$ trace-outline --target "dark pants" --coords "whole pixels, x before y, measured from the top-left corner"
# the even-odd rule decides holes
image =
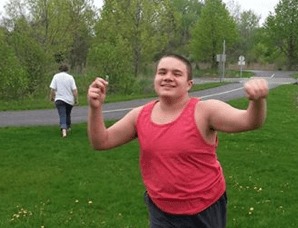
[[[56,107],[58,111],[59,117],[60,128],[63,129],[67,129],[71,127],[71,113],[73,106],[63,101],[59,100],[58,99],[55,103]]]
[[[146,192],[145,195],[145,201],[148,207],[150,220],[150,228],[226,228],[226,214],[227,198],[225,194],[215,203],[205,210],[197,214],[193,215],[174,215],[166,213],[160,210],[153,202],[150,198]]]

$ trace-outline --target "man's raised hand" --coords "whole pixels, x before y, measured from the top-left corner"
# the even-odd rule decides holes
[[[105,100],[108,83],[109,82],[103,79],[104,78],[97,77],[91,84],[89,87],[87,96],[90,107],[94,108],[98,108],[103,104]]]

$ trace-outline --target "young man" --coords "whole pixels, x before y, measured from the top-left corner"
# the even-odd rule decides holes
[[[226,185],[221,166],[217,159],[216,153],[217,143],[217,132],[241,132],[256,129],[262,126],[266,117],[266,98],[268,94],[268,86],[266,81],[262,79],[253,79],[248,81],[244,87],[249,103],[246,110],[237,109],[224,102],[217,100],[210,100],[202,101],[197,98],[190,97],[188,93],[192,86],[192,70],[190,62],[181,56],[177,55],[169,55],[161,58],[157,64],[154,87],[159,99],[140,107],[135,108],[109,128],[105,127],[102,111],[103,104],[105,99],[108,82],[101,78],[97,78],[89,87],[88,96],[89,105],[88,126],[89,139],[93,147],[97,150],[109,149],[126,143],[138,137],[140,145],[140,162],[141,172],[146,191],[145,198],[148,206],[151,228],[189,227],[212,228],[223,228],[226,224]]]
[[[74,105],[78,103],[78,93],[75,81],[72,75],[68,74],[68,65],[62,63],[59,67],[60,72],[54,75],[50,85],[50,100],[55,101],[55,105],[57,109],[59,117],[59,120],[62,137],[67,137],[67,131],[69,131],[71,126],[71,112]]]

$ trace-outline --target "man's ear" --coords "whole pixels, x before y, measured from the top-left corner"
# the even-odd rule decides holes
[[[193,84],[193,80],[188,80],[188,88],[189,86],[188,91],[192,88]]]

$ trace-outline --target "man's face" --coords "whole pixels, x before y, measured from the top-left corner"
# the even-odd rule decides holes
[[[190,89],[192,85],[192,80],[188,80],[187,65],[186,67],[185,63],[178,59],[173,57],[163,57],[160,61],[157,67],[156,73],[154,81],[154,85],[156,93],[160,96],[168,96],[173,97],[182,96],[186,94]]]

